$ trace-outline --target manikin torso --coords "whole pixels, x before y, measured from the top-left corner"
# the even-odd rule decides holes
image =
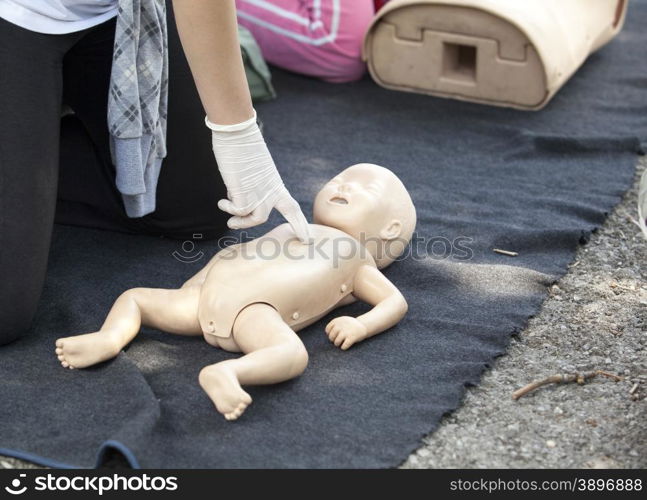
[[[355,238],[335,228],[314,224],[310,226],[313,239],[312,245],[305,245],[297,240],[288,224],[284,224],[254,240],[229,247],[220,252],[210,263],[201,289],[198,313],[199,321],[206,340],[216,346],[219,339],[230,338],[237,315],[248,305],[256,303],[266,303],[274,307],[289,326],[296,331],[316,321],[336,307],[353,302],[353,280],[359,268],[365,265],[376,267],[374,259]]]

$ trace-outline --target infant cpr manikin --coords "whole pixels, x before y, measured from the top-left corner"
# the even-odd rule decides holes
[[[244,355],[204,367],[199,374],[199,382],[218,410],[229,420],[237,419],[252,401],[242,386],[278,383],[300,375],[306,369],[308,354],[296,332],[319,319],[335,308],[360,300],[374,307],[358,317],[340,316],[329,322],[324,330],[331,342],[342,350],[394,326],[407,312],[407,304],[403,296],[380,271],[403,253],[415,229],[416,213],[406,188],[390,170],[371,164],[358,164],[346,169],[324,186],[315,198],[311,245],[302,244],[286,223],[254,240],[228,247],[221,251],[200,271],[178,289],[137,288],[126,291],[116,301],[99,331],[56,340],[56,355],[65,368],[84,368],[113,358],[137,335],[142,325],[181,335],[202,336],[211,345]]]

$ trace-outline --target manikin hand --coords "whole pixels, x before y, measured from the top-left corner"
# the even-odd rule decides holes
[[[359,320],[349,316],[343,316],[334,319],[327,325],[325,329],[330,341],[343,350],[346,350],[354,344],[363,340],[367,337],[367,327]]]
[[[292,197],[284,185],[256,122],[256,111],[254,117],[244,122],[233,125],[219,125],[211,123],[206,116],[205,123],[212,131],[212,145],[219,169],[228,192],[228,199],[219,200],[218,208],[232,215],[228,222],[228,226],[233,229],[249,228],[265,222],[274,207],[285,217],[298,238],[305,243],[310,242],[309,227],[297,201]]]

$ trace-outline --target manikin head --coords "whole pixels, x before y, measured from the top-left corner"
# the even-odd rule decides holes
[[[315,223],[333,227],[343,231],[360,241],[373,256],[379,269],[385,267],[402,254],[410,240],[416,224],[416,210],[405,187],[395,174],[386,168],[371,164],[364,163],[351,166],[344,170],[330,181],[320,190],[315,199],[313,219]]]

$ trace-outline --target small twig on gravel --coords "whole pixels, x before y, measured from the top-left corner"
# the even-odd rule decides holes
[[[632,387],[629,392],[630,395],[633,395],[637,390],[639,386],[639,384],[637,381]]]
[[[627,219],[634,224],[640,228],[640,223],[635,219],[629,215],[627,215]]]
[[[614,379],[616,381],[623,381],[622,377],[610,373],[602,370],[597,370],[591,372],[568,374],[562,374],[554,375],[538,381],[533,382],[519,389],[512,394],[512,399],[516,400],[542,386],[552,384],[572,383],[576,382],[581,385],[587,381],[599,375]]]
[[[518,252],[517,252],[506,250],[495,248],[494,247],[493,252],[509,256],[514,257],[515,257],[519,255]]]

